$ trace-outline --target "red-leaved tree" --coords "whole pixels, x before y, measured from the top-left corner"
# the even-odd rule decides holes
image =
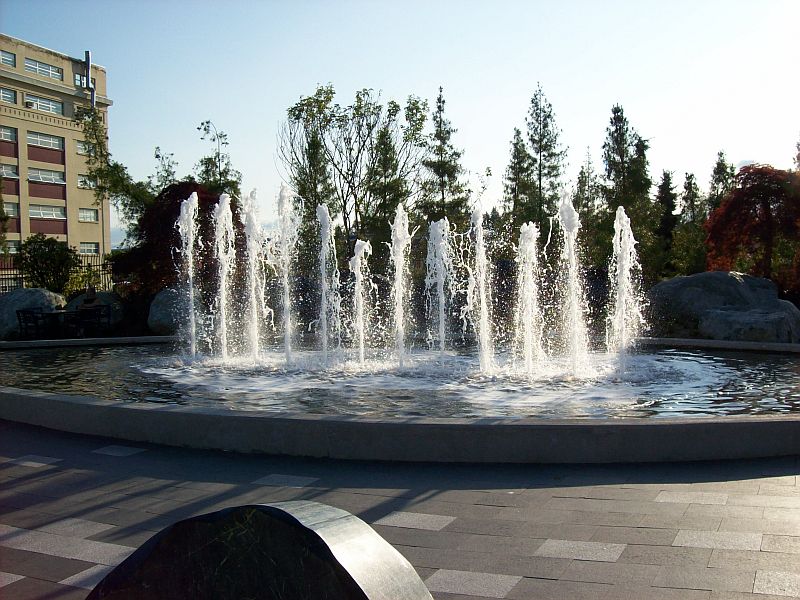
[[[705,226],[708,234],[706,241],[708,270],[739,270],[775,281],[783,295],[796,301],[800,299],[800,173],[793,171],[780,170],[767,165],[749,165],[741,168],[736,177],[735,186],[723,199],[719,207],[710,216]]]

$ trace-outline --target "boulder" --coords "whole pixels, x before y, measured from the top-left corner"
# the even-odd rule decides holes
[[[106,291],[100,291],[95,293],[96,299],[95,304],[111,305],[111,323],[112,327],[119,325],[124,320],[124,312],[122,300],[120,296],[114,292]],[[78,310],[79,306],[83,305],[85,300],[89,297],[85,292],[77,296],[68,302],[66,306],[66,310]]]
[[[47,312],[51,311],[57,306],[63,306],[65,302],[63,296],[41,288],[19,288],[0,296],[0,339],[8,339],[18,337],[19,332],[17,314],[17,310],[33,309],[40,308]]]
[[[678,277],[657,284],[650,292],[652,334],[657,336],[782,343],[800,343],[800,310],[792,303],[778,298],[776,285],[770,280],[734,272],[716,271]]]
[[[181,298],[177,290],[167,288],[161,291],[154,298],[150,306],[147,324],[150,330],[157,335],[173,335],[177,333],[179,328],[180,302]]]

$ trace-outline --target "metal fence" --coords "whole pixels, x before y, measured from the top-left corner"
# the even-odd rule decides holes
[[[73,274],[87,275],[84,280],[89,280],[88,275],[92,273],[92,277],[96,282],[96,290],[111,290],[113,285],[111,264],[105,260],[105,256],[97,255],[79,255],[80,264],[73,270]],[[14,255],[0,256],[0,295],[4,294],[13,290],[27,286],[23,273],[16,267]]]

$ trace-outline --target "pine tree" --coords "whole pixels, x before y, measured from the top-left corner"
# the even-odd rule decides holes
[[[511,142],[511,153],[504,179],[504,192],[503,203],[506,211],[510,216],[512,228],[512,239],[516,239],[521,224],[533,218],[530,209],[532,205],[531,201],[535,184],[533,180],[533,160],[526,147],[520,129],[515,128],[513,138]]]
[[[681,216],[683,221],[702,225],[706,218],[705,203],[696,182],[694,174],[686,172],[683,190],[681,197]]]
[[[583,222],[588,217],[593,217],[600,208],[600,201],[599,194],[600,186],[589,149],[587,148],[585,160],[581,167],[577,177],[577,181],[572,200],[574,207],[581,217]]]
[[[451,141],[452,135],[457,132],[444,115],[445,105],[442,88],[440,86],[435,109],[432,114],[433,131],[429,137],[427,156],[421,163],[428,173],[428,177],[422,184],[422,197],[417,204],[418,211],[430,222],[446,217],[463,228],[469,220],[468,202],[469,191],[460,178],[464,170],[459,163],[463,151],[455,149]]]
[[[675,212],[677,205],[678,196],[674,189],[675,185],[672,179],[673,172],[665,170],[662,173],[662,178],[658,186],[656,197],[656,203],[660,205],[662,210],[661,218],[655,234],[664,241],[667,251],[671,247],[673,231],[679,220],[678,216]]]
[[[528,138],[532,159],[534,180],[533,209],[533,220],[541,225],[549,214],[554,214],[559,200],[560,178],[563,172],[566,150],[561,148],[559,141],[560,132],[555,123],[555,117],[552,106],[544,95],[539,83],[530,103],[527,121]]]
[[[735,169],[734,165],[727,162],[724,152],[720,150],[718,153],[716,162],[712,172],[707,200],[708,204],[709,212],[713,211],[719,207],[724,196],[734,188]]]

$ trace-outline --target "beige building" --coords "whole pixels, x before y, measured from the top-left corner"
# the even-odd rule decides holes
[[[88,51],[84,59],[74,58],[0,33],[0,167],[2,175],[2,200],[8,220],[7,244],[11,253],[17,252],[20,242],[32,234],[41,233],[55,237],[85,255],[104,255],[111,250],[109,200],[98,203],[86,172],[86,150],[81,127],[74,119],[76,108],[95,103],[107,128],[110,102],[106,94],[106,70],[92,63]],[[89,65],[90,76],[87,82],[87,61]]]

